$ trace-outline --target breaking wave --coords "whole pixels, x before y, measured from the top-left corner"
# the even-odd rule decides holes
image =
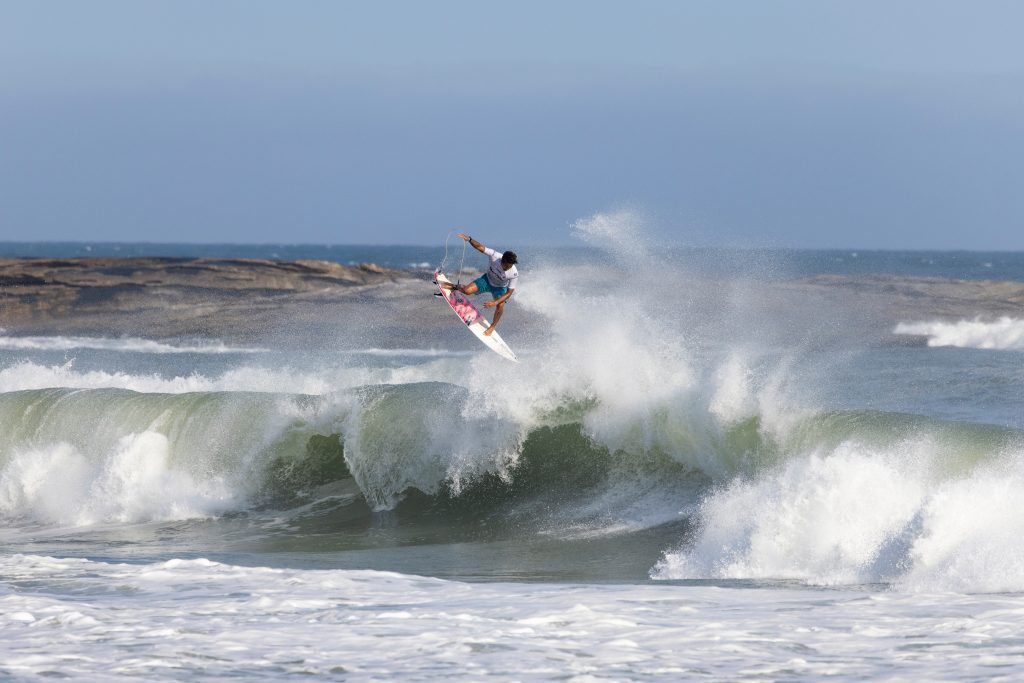
[[[949,346],[967,348],[1001,350],[1024,351],[1024,320],[1005,316],[994,321],[972,320],[899,323],[894,330],[894,334],[925,336],[929,347],[938,347]]]
[[[600,401],[581,397],[552,404],[526,421],[502,419],[463,387],[440,381],[372,386],[321,396],[236,392],[145,394],[118,389],[47,389],[0,394],[0,513],[8,522],[71,526],[209,517],[246,509],[298,508],[351,490],[366,515],[423,500],[435,511],[493,517],[535,532],[572,537],[618,534],[689,519],[689,530],[652,572],[657,579],[794,579],[816,584],[888,583],[930,590],[1012,590],[1024,585],[1024,571],[1014,558],[1024,551],[1024,517],[1013,503],[1024,481],[1024,435],[1012,429],[938,421],[904,414],[857,411],[807,412],[780,425],[760,414],[721,422],[707,406],[690,415],[656,404],[612,430]]]
[[[651,575],[663,579],[724,579],[797,580],[816,585],[889,584],[904,590],[939,591],[1018,591],[1024,588],[1023,544],[1024,516],[1015,502],[1024,480],[1024,443],[1018,434],[988,449],[984,463],[953,466],[941,456],[941,442],[933,437],[918,437],[880,448],[850,440],[831,450],[818,449],[755,477],[734,479],[704,497],[696,513],[696,535],[679,549],[667,552]]]
[[[382,367],[330,361],[313,368],[275,364],[223,367],[220,374],[174,376],[51,365],[23,359],[0,369],[0,516],[10,524],[74,526],[212,517],[255,510],[309,510],[320,504],[344,504],[353,516],[412,507],[443,523],[466,517],[552,538],[621,535],[666,526],[675,540],[651,574],[660,579],[793,580],[816,584],[884,583],[916,590],[1024,590],[1024,517],[1014,499],[1024,483],[1024,435],[1012,429],[889,411],[822,408],[816,394],[830,379],[792,357],[803,345],[831,362],[840,354],[821,352],[847,333],[839,319],[814,328],[790,350],[771,347],[775,327],[806,329],[757,308],[742,285],[691,279],[683,267],[651,268],[653,250],[635,237],[636,219],[613,213],[580,221],[574,228],[585,241],[604,250],[608,264],[580,266],[535,261],[527,275],[540,285],[516,294],[521,313],[549,320],[542,334],[522,341],[536,350],[513,367],[493,355],[424,351],[408,363],[392,364],[383,351],[364,354],[388,360]],[[989,337],[1020,322],[1008,319],[985,328]],[[669,302],[646,293],[673,293]]]
[[[7,336],[0,334],[0,349],[13,350],[54,351],[67,351],[79,349],[87,349],[122,352],[156,354],[247,354],[264,353],[268,349],[258,348],[236,347],[215,341],[206,341],[189,343],[175,342],[163,342],[139,338],[128,338],[116,339],[97,337],[53,336]]]

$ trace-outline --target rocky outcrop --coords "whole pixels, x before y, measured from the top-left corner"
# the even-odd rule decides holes
[[[158,336],[205,335],[252,338],[270,323],[271,312],[314,303],[328,304],[350,298],[354,292],[413,279],[413,273],[368,264],[352,267],[324,261],[281,261],[242,259],[171,258],[75,259],[0,259],[0,326],[10,332],[29,334],[75,333],[142,334]]]
[[[435,303],[429,273],[388,269],[372,264],[346,266],[331,262],[185,258],[0,259],[0,326],[10,335],[138,336],[159,339],[208,337],[280,348],[309,347],[317,348],[443,345],[466,346],[466,337],[446,308]],[[906,342],[891,335],[896,322],[1024,315],[1024,283],[873,275],[823,275],[787,281],[747,283],[742,280],[694,282],[676,298],[668,296],[659,299],[687,324],[703,329],[736,322],[736,313],[776,322],[781,334],[796,334],[808,338],[855,334],[870,340]],[[552,323],[535,310],[527,316],[518,303],[504,324],[522,338],[542,338]]]
[[[822,275],[802,279],[788,284],[784,288],[809,297],[815,297],[849,308],[870,308],[895,319],[910,316],[933,318],[989,317],[1002,315],[1019,316],[1024,314],[1024,282],[1008,281],[965,280],[887,275]]]

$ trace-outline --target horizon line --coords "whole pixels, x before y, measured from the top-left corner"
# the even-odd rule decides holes
[[[368,243],[282,242],[214,242],[102,240],[0,240],[0,245],[80,245],[84,246],[101,245],[131,245],[169,247],[173,246],[224,247],[299,247],[332,248],[359,247],[364,248],[444,248],[443,243],[433,244],[398,243],[394,244]],[[776,245],[766,246],[702,245],[686,245],[670,244],[670,248],[697,250],[706,249],[728,251],[832,251],[855,252],[918,252],[941,253],[998,253],[1013,254],[1024,253],[1024,248],[970,248],[962,247],[930,248],[856,247],[809,247]],[[588,249],[600,250],[600,247],[587,244],[551,244],[547,245],[525,244],[526,248]]]

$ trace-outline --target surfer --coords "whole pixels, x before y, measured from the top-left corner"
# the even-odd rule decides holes
[[[463,285],[446,284],[442,286],[448,289],[456,289],[467,295],[473,295],[481,293],[491,293],[492,300],[485,303],[484,308],[495,308],[492,324],[482,333],[488,337],[492,334],[503,312],[503,307],[513,294],[518,280],[517,255],[512,251],[498,252],[489,248],[463,233],[458,233],[458,237],[468,242],[474,248],[490,258],[490,264],[487,272],[469,284]]]

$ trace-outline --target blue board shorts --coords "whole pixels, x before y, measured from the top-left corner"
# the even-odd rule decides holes
[[[478,288],[478,293],[489,293],[492,295],[492,299],[496,299],[502,296],[508,292],[508,287],[495,287],[489,283],[486,275],[483,275],[474,281]]]

